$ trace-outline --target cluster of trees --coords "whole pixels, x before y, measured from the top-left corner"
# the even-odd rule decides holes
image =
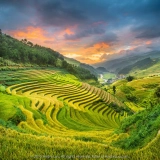
[[[96,76],[92,74],[88,70],[81,67],[78,67],[74,65],[67,63],[64,59],[63,55],[49,48],[46,48],[36,44],[35,45],[31,42],[26,39],[23,39],[20,41],[13,38],[8,35],[2,33],[0,29],[0,57],[1,57],[5,60],[10,60],[16,63],[30,64],[34,65],[45,66],[49,66],[58,67],[67,70],[69,73],[74,74],[74,75],[82,80],[89,79],[93,79],[96,81],[98,81]]]
[[[62,68],[64,68],[70,73],[74,75],[80,79],[82,80],[89,79],[94,79],[97,83],[98,79],[95,75],[90,73],[90,71],[79,66],[76,66],[72,64],[67,63],[64,59],[62,63]]]

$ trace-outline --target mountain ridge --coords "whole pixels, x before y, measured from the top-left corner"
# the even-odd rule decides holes
[[[149,52],[140,54],[136,54],[132,55],[124,56],[120,58],[110,60],[100,63],[98,63],[92,66],[97,67],[103,67],[110,71],[111,72],[113,72],[117,74],[122,70],[128,67],[130,68],[132,64],[134,66],[137,62],[147,58],[151,58],[153,60],[157,59],[156,60],[160,59],[160,51],[151,51],[153,52]]]

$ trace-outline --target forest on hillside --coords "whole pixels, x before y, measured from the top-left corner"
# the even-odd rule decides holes
[[[95,74],[90,72],[90,71],[82,67],[67,63],[64,59],[63,55],[49,48],[43,47],[37,44],[34,45],[34,44],[26,39],[23,39],[20,41],[8,35],[2,33],[1,29],[0,32],[0,66],[10,66],[18,64],[20,64],[24,66],[32,66],[51,67],[56,67],[62,69],[63,69],[74,75],[81,80],[86,80],[93,79],[97,84],[97,78]],[[11,61],[6,61],[6,60],[10,60]]]

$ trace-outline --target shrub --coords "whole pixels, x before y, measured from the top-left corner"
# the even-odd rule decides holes
[[[120,106],[117,104],[113,102],[111,102],[108,106],[112,108],[112,110],[113,108],[115,112],[119,113],[123,116],[124,115],[124,111],[127,112],[128,115],[132,115],[133,113],[133,111],[127,107]]]
[[[111,102],[108,106],[115,110],[115,111],[119,113],[123,110],[122,109],[120,106],[117,106],[119,105],[113,102]]]
[[[6,122],[2,119],[0,119],[0,125],[5,126],[6,124]]]
[[[135,78],[133,76],[130,76],[126,77],[127,81],[131,81]]]
[[[5,86],[1,85],[0,86],[0,92],[5,92]]]
[[[155,92],[156,97],[160,98],[160,87],[157,87],[156,91]]]
[[[113,91],[115,95],[116,92],[116,86],[113,86]]]
[[[137,97],[131,94],[127,94],[126,97],[129,101],[134,102],[136,103],[138,99],[137,98]]]
[[[160,84],[154,83],[150,83],[148,84],[143,84],[142,87],[145,88],[149,88],[153,89],[159,85]]]
[[[135,90],[133,87],[124,85],[124,86],[121,87],[121,91],[125,93],[126,94],[128,94],[132,92],[132,91],[136,91]]]
[[[16,114],[13,114],[15,115],[7,120],[10,121],[14,124],[17,125],[22,121],[26,121],[26,117],[20,109],[16,107],[17,111]]]

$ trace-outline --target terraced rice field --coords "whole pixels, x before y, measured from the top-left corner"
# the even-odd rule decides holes
[[[80,82],[77,78],[72,75],[63,73],[59,71],[54,71],[49,69],[47,70],[26,70],[13,72],[13,71],[0,72],[0,82],[6,85],[6,91],[8,94],[0,92],[0,142],[0,159],[34,159],[32,158],[41,159],[47,158],[60,159],[113,159],[117,158],[126,159],[144,159],[149,160],[154,158],[158,160],[159,158],[159,131],[157,137],[141,149],[135,150],[124,150],[113,146],[113,143],[122,139],[126,139],[130,137],[129,132],[116,134],[115,130],[119,128],[123,119],[127,117],[127,112],[117,112],[109,105],[112,101],[121,107],[127,107],[115,97],[109,93],[88,84]],[[17,111],[17,107],[26,118],[18,122],[16,128],[9,127],[9,120]],[[131,103],[126,103],[135,113],[142,108],[135,106]],[[2,124],[5,121],[7,125]]]
[[[125,102],[125,103],[131,110],[135,112],[135,113],[139,111],[144,110],[144,108],[137,106],[133,103],[131,102]]]
[[[80,82],[77,78],[72,75],[67,74],[63,74],[52,70],[24,70],[26,71],[10,72],[4,72],[3,76],[1,76],[1,81],[12,82],[12,85],[9,85],[6,90],[9,94],[29,98],[22,101],[18,107],[19,107],[26,117],[26,121],[23,121],[18,124],[18,127],[28,132],[28,133],[41,134],[57,136],[67,136],[72,137],[77,136],[93,137],[97,137],[98,140],[100,135],[103,142],[113,132],[113,130],[119,127],[121,120],[127,116],[127,112],[121,115],[108,106],[109,103],[114,102],[121,106],[123,105],[120,101],[110,94],[100,89],[85,83]],[[42,114],[45,120],[43,122]],[[40,114],[37,119],[37,114]]]

